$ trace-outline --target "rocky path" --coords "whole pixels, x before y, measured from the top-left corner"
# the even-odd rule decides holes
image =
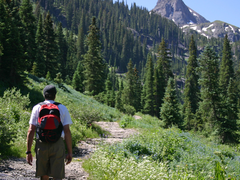
[[[124,139],[128,137],[137,133],[134,129],[123,129],[119,127],[118,123],[114,122],[96,122],[98,125],[107,131],[108,131],[112,134],[108,137],[92,139],[88,139],[85,141],[80,141],[77,145],[73,150],[74,154],[73,155],[73,160],[70,164],[65,167],[66,171],[66,178],[63,180],[82,180],[87,179],[88,175],[82,167],[82,163],[84,159],[89,158],[90,154],[96,149],[99,142],[105,142],[110,144],[120,142]],[[35,178],[35,159],[32,166],[28,165],[24,158],[13,158],[11,159],[5,160],[0,163],[0,180],[36,180],[40,178]]]

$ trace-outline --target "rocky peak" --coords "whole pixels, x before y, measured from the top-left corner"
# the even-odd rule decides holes
[[[153,10],[151,10],[159,14],[160,14],[165,17],[172,20],[177,24],[181,26],[187,24],[197,24],[209,22],[208,20],[207,20],[199,14],[185,5],[185,3],[181,0],[158,0],[157,4]]]

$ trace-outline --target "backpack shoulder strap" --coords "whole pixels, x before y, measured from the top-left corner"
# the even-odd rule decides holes
[[[57,106],[61,104],[62,103],[54,102],[53,104],[57,105]]]
[[[38,103],[40,106],[47,104],[48,103],[42,102]],[[58,106],[58,105],[62,103],[54,102],[53,104]]]

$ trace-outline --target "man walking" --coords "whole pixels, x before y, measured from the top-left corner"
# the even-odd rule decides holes
[[[34,106],[32,112],[31,117],[29,123],[29,128],[27,136],[27,149],[26,153],[27,155],[26,159],[29,164],[32,165],[33,158],[31,152],[31,147],[33,142],[35,131],[37,131],[36,136],[36,145],[35,149],[36,153],[36,177],[41,177],[41,180],[48,180],[50,176],[56,179],[63,179],[65,176],[65,166],[64,162],[65,152],[64,138],[66,143],[68,153],[66,157],[66,165],[70,163],[72,159],[72,143],[71,134],[69,126],[72,122],[69,112],[65,106],[54,101],[57,93],[55,86],[51,85],[47,85],[43,90],[43,94],[45,101]],[[44,126],[44,128],[52,124],[48,125],[49,121],[48,119],[48,114],[51,114],[52,122],[53,126],[58,126],[60,129],[60,134],[58,135],[54,131],[54,136],[53,133],[42,130]],[[56,107],[53,109],[48,107]]]

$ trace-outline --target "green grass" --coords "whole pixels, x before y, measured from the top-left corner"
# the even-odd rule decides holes
[[[221,145],[212,142],[195,133],[186,132],[182,131],[175,127],[168,129],[162,129],[162,122],[158,119],[147,115],[137,114],[143,118],[136,120],[135,119],[127,116],[122,117],[119,123],[125,122],[124,124],[125,128],[136,128],[140,132],[140,135],[127,140],[120,144],[109,146],[104,146],[96,152],[95,152],[91,158],[83,163],[83,167],[90,173],[90,179],[114,179],[118,180],[125,179],[154,179],[191,179],[195,180],[204,179],[221,179],[221,177],[225,179],[240,179],[240,154],[238,146],[234,147],[225,145]]]

